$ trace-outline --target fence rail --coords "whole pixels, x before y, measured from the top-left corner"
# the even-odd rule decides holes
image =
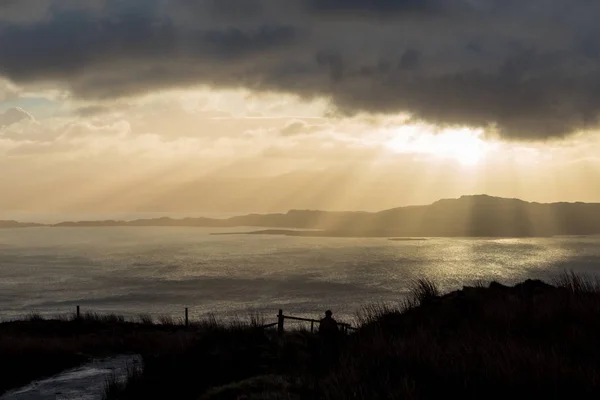
[[[277,315],[277,322],[272,323],[260,326],[260,328],[265,329],[277,327],[278,333],[281,334],[284,332],[284,328],[285,320],[304,322],[310,322],[311,326],[311,333],[314,333],[315,329],[315,324],[320,324],[321,320],[299,317],[292,316],[284,314],[282,308]],[[356,328],[352,327],[350,324],[341,322],[336,322],[341,331],[346,334],[352,331],[356,331]],[[184,323],[186,327],[189,327],[189,309],[187,306],[184,311]],[[78,304],[76,307],[76,318],[79,319],[81,318],[81,309]]]
[[[262,328],[268,328],[272,327],[277,326],[279,335],[284,332],[284,324],[286,319],[292,321],[311,322],[311,333],[313,333],[315,329],[315,323],[320,324],[320,320],[284,315],[283,310],[280,309],[277,316],[279,322],[275,323],[262,326]],[[340,327],[343,333],[347,334],[351,330],[355,331],[357,329],[346,323],[337,322],[338,327]]]

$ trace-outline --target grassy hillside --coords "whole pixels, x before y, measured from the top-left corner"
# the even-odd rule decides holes
[[[515,395],[536,398],[598,398],[600,389],[600,281],[566,273],[550,285],[540,281],[527,281],[511,288],[497,283],[466,288],[447,294],[439,294],[433,282],[415,281],[411,297],[393,305],[374,305],[364,308],[357,316],[358,331],[327,345],[318,335],[305,331],[287,331],[281,337],[273,330],[261,330],[259,318],[247,323],[221,324],[212,319],[186,328],[167,320],[160,324],[125,322],[118,317],[89,316],[79,321],[45,321],[37,319],[0,325],[0,349],[3,355],[0,367],[11,372],[4,376],[3,388],[14,386],[41,374],[49,374],[81,361],[87,356],[135,352],[143,355],[143,368],[132,368],[127,383],[114,381],[107,384],[107,399],[340,399],[437,399],[444,397],[502,399]]]

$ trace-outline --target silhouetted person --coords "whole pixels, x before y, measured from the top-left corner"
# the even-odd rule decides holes
[[[319,335],[324,339],[331,339],[329,340],[335,339],[339,331],[338,330],[337,321],[332,318],[332,311],[328,310],[325,313],[325,317],[320,321],[319,328]]]
[[[330,368],[337,358],[338,354],[338,350],[339,332],[337,322],[336,320],[332,318],[332,311],[327,310],[324,318],[320,321],[319,328],[319,335],[321,339],[321,349],[324,360],[323,367],[327,369]]]

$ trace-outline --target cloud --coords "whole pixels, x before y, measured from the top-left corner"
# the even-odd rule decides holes
[[[74,114],[83,117],[92,117],[111,113],[118,110],[116,108],[104,105],[94,104],[96,105],[92,105],[84,106],[77,108],[74,112]]]
[[[0,4],[0,22],[6,21],[14,23],[26,23],[38,20],[47,15],[50,2],[43,0],[3,0]]]
[[[325,128],[327,126],[321,125],[311,125],[305,121],[299,120],[292,120],[285,125],[280,131],[280,135],[286,137],[298,136],[303,135],[309,135]]]
[[[0,151],[8,149],[8,155],[45,154],[69,153],[74,157],[85,157],[92,153],[103,152],[109,157],[121,154],[144,154],[185,159],[189,156],[197,157],[201,155],[205,160],[226,157],[228,161],[236,157],[243,157],[248,154],[257,154],[264,148],[280,137],[279,130],[297,120],[287,117],[266,118],[236,117],[227,112],[214,109],[186,109],[174,98],[158,104],[152,101],[146,104],[121,104],[74,107],[72,113],[35,121],[26,110],[15,108],[0,116]],[[315,128],[307,124],[306,133]],[[254,136],[251,132],[260,133]]]
[[[357,15],[363,15],[366,13],[373,13],[381,16],[385,15],[410,14],[414,14],[434,12],[443,6],[443,1],[437,0],[307,0],[305,2],[308,9],[316,13],[330,13],[334,14],[345,13],[357,13]]]
[[[12,122],[0,130],[0,139],[5,139],[18,146],[33,147],[40,150],[49,149],[48,153],[56,152],[54,147],[61,147],[61,152],[65,143],[69,142],[68,150],[84,150],[90,144],[107,139],[114,140],[123,138],[130,133],[130,125],[125,121],[109,122],[94,124],[84,120],[70,119],[51,121],[47,120],[37,121],[23,109],[11,109],[6,114]]]
[[[0,102],[12,100],[18,97],[19,93],[19,89],[17,87],[6,80],[0,78]]]
[[[341,114],[367,113],[409,113],[415,119],[441,125],[463,125],[488,128],[509,139],[539,140],[558,137],[597,127],[600,102],[600,27],[594,17],[600,14],[600,3],[584,0],[475,1],[409,0],[223,0],[88,1],[84,2],[50,0],[0,2],[0,74],[18,84],[53,83],[70,91],[77,98],[94,100],[128,97],[165,89],[205,85],[217,88],[245,88],[258,92],[286,92],[308,99],[326,97]]]
[[[121,115],[128,111],[132,109],[132,106],[128,104],[90,104],[92,105],[87,105],[76,108],[73,112],[73,114],[82,117],[96,117],[105,116],[108,114],[116,114]]]
[[[26,111],[20,108],[12,108],[0,114],[0,129],[7,127],[25,120],[34,121],[34,117]]]

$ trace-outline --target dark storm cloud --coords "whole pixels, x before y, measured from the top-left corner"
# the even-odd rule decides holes
[[[221,56],[235,58],[248,54],[256,53],[262,50],[267,50],[270,48],[284,46],[291,43],[295,39],[297,32],[293,27],[285,26],[261,26],[260,28],[252,32],[243,31],[235,28],[230,28],[226,30],[214,30],[205,32],[200,39],[205,45],[204,49],[208,52],[216,56]]]
[[[309,10],[319,13],[371,13],[384,15],[387,14],[406,13],[429,12],[435,12],[441,10],[438,4],[439,0],[306,0],[306,5]]]
[[[597,126],[600,95],[600,30],[595,18],[600,14],[600,2],[581,0],[459,0],[455,1],[429,0],[149,0],[76,2],[72,1],[28,0],[0,2],[0,74],[18,83],[52,81],[69,88],[73,95],[87,99],[123,97],[160,89],[201,84],[216,87],[237,87],[293,93],[306,98],[328,96],[340,112],[411,113],[414,118],[438,124],[462,124],[477,127],[495,127],[504,137],[522,139],[546,139]]]

